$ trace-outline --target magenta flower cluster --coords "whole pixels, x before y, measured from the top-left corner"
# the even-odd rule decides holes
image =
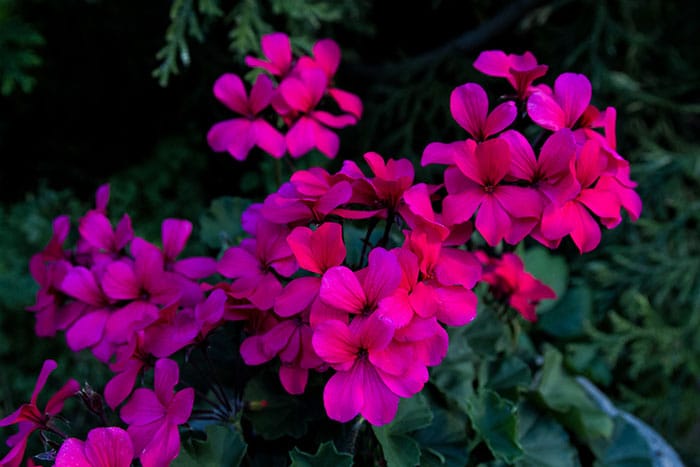
[[[631,180],[629,163],[616,150],[616,109],[609,107],[602,111],[591,104],[592,90],[590,81],[583,74],[563,73],[555,79],[553,89],[543,84],[533,85],[533,81],[546,73],[547,66],[539,65],[532,54],[507,55],[500,51],[488,51],[480,54],[473,66],[489,76],[508,78],[516,93],[513,100],[508,100],[489,111],[488,96],[479,84],[467,83],[454,89],[450,98],[450,107],[453,118],[469,135],[468,139],[450,143],[431,143],[423,151],[422,164],[445,164],[444,185],[448,194],[443,201],[443,215],[452,223],[464,222],[475,215],[475,227],[489,245],[496,246],[501,240],[515,245],[528,235],[550,248],[557,248],[564,237],[570,236],[581,253],[592,251],[602,239],[599,224],[611,229],[620,223],[623,208],[634,221],[639,217],[642,207],[641,199],[634,190],[636,183]],[[519,105],[524,106],[528,122],[540,128],[539,134],[546,137],[541,147],[535,149],[522,132],[510,128],[518,118]]]
[[[216,98],[239,116],[216,124],[209,130],[207,137],[210,147],[217,152],[228,151],[236,160],[245,160],[252,148],[256,146],[277,159],[288,153],[293,158],[301,157],[315,148],[330,159],[335,158],[339,148],[339,138],[333,130],[356,124],[362,114],[363,107],[360,99],[354,94],[335,87],[333,82],[341,57],[340,47],[332,39],[323,39],[314,44],[311,56],[294,57],[289,37],[283,33],[273,33],[262,37],[261,46],[265,59],[246,57],[246,65],[265,71],[257,77],[248,95],[242,79],[236,74],[228,73],[221,76],[214,85],[213,91]],[[329,101],[334,103],[338,113],[332,113],[326,110]],[[282,134],[280,127],[286,128],[286,134]]]
[[[518,311],[527,321],[535,321],[538,302],[555,297],[554,291],[527,272],[516,254],[469,250],[465,245],[478,234],[492,248],[503,242],[514,246],[528,236],[553,249],[568,235],[582,253],[595,249],[601,238],[600,224],[610,229],[621,222],[624,209],[634,221],[642,212],[626,160],[616,150],[614,108],[599,110],[591,104],[591,84],[583,74],[565,73],[555,79],[553,88],[533,82],[548,72],[531,54],[513,55],[488,50],[473,65],[487,75],[506,78],[515,91],[491,110],[485,89],[471,82],[457,87],[449,98],[452,117],[467,132],[463,141],[429,143],[422,155],[422,164],[446,165],[441,184],[416,181],[414,165],[407,159],[386,159],[374,152],[363,154],[367,170],[348,159],[335,174],[319,167],[296,171],[277,191],[245,210],[240,221],[247,237],[217,258],[180,257],[192,232],[192,223],[181,219],[164,219],[159,244],[135,236],[128,214],[114,225],[108,216],[109,184],[98,188],[96,206],[79,219],[75,247],[66,247],[71,219],[58,216],[50,243],[30,260],[30,271],[40,287],[34,306],[37,335],[48,337],[62,331],[72,351],[88,349],[115,374],[103,389],[107,405],[118,412],[126,428],[94,428],[85,441],[69,438],[56,454],[57,465],[127,465],[136,457],[145,467],[167,465],[179,454],[180,442],[178,427],[189,420],[196,399],[193,388],[175,389],[180,381],[176,353],[205,341],[210,333],[230,321],[240,322],[246,336],[238,351],[248,366],[278,361],[280,382],[289,394],[304,394],[311,371],[328,375],[322,398],[328,418],[344,423],[360,415],[374,425],[388,424],[395,417],[400,399],[418,394],[429,379],[429,368],[439,365],[449,349],[447,327],[468,325],[477,315],[476,283],[486,282],[494,297]],[[224,74],[214,86],[215,96],[242,117],[216,124],[207,135],[213,150],[227,151],[242,161],[254,145],[275,157],[299,157],[315,147],[331,158],[338,150],[338,136],[330,129],[356,123],[363,108],[357,96],[331,86],[340,56],[338,45],[327,39],[314,44],[313,56],[293,59],[288,36],[278,33],[262,38],[263,59],[248,57],[246,64],[266,71],[258,76],[248,97],[241,78]],[[35,398],[56,363],[46,361],[30,403],[0,421],[0,426],[17,424],[20,432],[6,441],[11,448],[0,465],[18,466],[32,432],[52,429],[51,420],[61,409],[64,400],[80,388],[71,381],[40,411]],[[368,230],[358,259],[349,260],[349,231],[359,225]],[[542,143],[532,142],[512,126],[517,122],[539,129]],[[262,114],[270,106],[289,129],[284,137]],[[325,95],[334,100],[343,113],[335,116],[316,107]],[[153,371],[153,387],[135,387],[140,376]]]

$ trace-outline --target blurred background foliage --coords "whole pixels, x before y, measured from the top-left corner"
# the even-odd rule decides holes
[[[67,353],[63,338],[38,340],[33,334],[33,316],[23,309],[32,304],[37,287],[26,270],[29,257],[44,246],[51,234],[51,220],[59,214],[70,214],[74,221],[94,203],[94,191],[102,182],[113,184],[109,212],[114,219],[129,211],[137,234],[158,242],[161,222],[166,217],[190,218],[197,225],[190,248],[198,253],[218,254],[209,241],[199,241],[201,217],[215,200],[228,195],[260,200],[274,184],[270,162],[254,152],[244,164],[208,149],[204,135],[212,124],[228,117],[228,111],[213,98],[211,85],[222,72],[246,73],[243,56],[259,53],[259,36],[270,31],[287,31],[298,51],[307,51],[317,38],[332,37],[344,52],[336,84],[361,96],[366,113],[358,125],[341,131],[341,151],[334,162],[317,157],[300,164],[320,163],[334,171],[345,158],[358,160],[369,149],[391,158],[407,157],[417,163],[427,142],[461,139],[464,133],[449,115],[449,94],[455,86],[474,80],[492,91],[492,101],[507,90],[504,83],[478,74],[470,65],[481,50],[498,49],[517,54],[529,50],[550,67],[544,83],[565,71],[583,72],[593,81],[593,104],[616,107],[618,114],[618,150],[629,159],[645,207],[639,220],[605,232],[599,249],[581,257],[568,243],[556,252],[568,262],[574,293],[571,320],[548,318],[532,329],[532,341],[553,345],[562,353],[567,368],[592,380],[620,407],[634,413],[659,431],[693,467],[700,463],[700,226],[700,52],[697,46],[700,3],[690,0],[552,0],[437,0],[407,3],[345,0],[236,0],[175,0],[168,2],[81,0],[0,0],[0,188],[0,414],[6,414],[28,398],[43,358],[57,358],[59,369],[49,382],[55,389],[68,376],[98,385],[106,371],[88,355]],[[437,181],[440,173],[418,169],[421,181]]]

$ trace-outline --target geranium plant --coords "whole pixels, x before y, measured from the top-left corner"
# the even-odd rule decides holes
[[[491,50],[481,53],[472,65],[487,76],[505,78],[513,89],[509,95],[493,96],[479,83],[460,83],[447,98],[454,122],[464,129],[463,140],[427,143],[417,165],[409,158],[388,158],[371,151],[333,171],[321,166],[296,169],[294,163],[314,150],[333,160],[338,153],[343,129],[360,121],[364,110],[359,95],[334,86],[341,55],[340,46],[330,38],[316,42],[310,55],[296,56],[286,33],[272,33],[261,38],[263,57],[246,57],[250,79],[226,72],[213,85],[214,96],[234,113],[231,119],[213,124],[206,138],[213,152],[229,152],[235,165],[254,152],[288,162],[289,176],[276,191],[259,200],[237,200],[238,210],[229,211],[242,230],[234,244],[223,244],[217,257],[184,257],[194,226],[188,219],[163,218],[161,239],[137,237],[127,213],[114,224],[108,212],[110,184],[97,188],[95,207],[78,220],[73,234],[68,216],[56,218],[51,242],[30,260],[30,270],[40,289],[32,306],[38,337],[64,336],[70,350],[90,352],[114,373],[109,381],[69,382],[40,410],[36,398],[57,363],[47,359],[29,402],[1,420],[0,425],[18,425],[0,465],[17,466],[27,461],[69,466],[274,465],[575,465],[595,459],[605,464],[618,447],[643,438],[627,420],[606,410],[587,385],[566,370],[558,349],[528,332],[556,332],[558,320],[565,319],[577,290],[568,286],[566,264],[553,250],[570,241],[582,255],[599,246],[603,227],[610,229],[623,222],[623,212],[636,221],[643,209],[626,160],[618,151],[615,138],[616,110],[592,105],[592,85],[586,76],[570,71],[548,80],[548,69],[529,52],[520,55]],[[60,425],[63,401],[75,395],[94,416],[95,425],[73,434]],[[422,179],[421,167],[440,166],[441,180]],[[41,438],[43,452],[26,450],[32,436]],[[634,454],[651,460],[651,452]],[[203,228],[217,230],[216,221]]]

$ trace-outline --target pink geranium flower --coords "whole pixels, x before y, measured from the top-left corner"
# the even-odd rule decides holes
[[[574,175],[573,165],[576,157],[576,143],[572,132],[567,129],[562,129],[551,135],[544,143],[537,158],[528,140],[520,133],[514,130],[508,130],[500,136],[509,143],[511,151],[511,166],[508,174],[515,180],[526,181],[535,189],[542,194],[547,203],[555,203],[559,205],[575,197],[580,190],[580,186]]]
[[[78,228],[82,239],[85,243],[94,249],[96,254],[106,254],[115,258],[120,254],[133,238],[134,234],[130,217],[126,213],[114,229],[112,223],[103,211],[99,210],[89,210],[80,220]]]
[[[227,151],[236,159],[241,161],[246,159],[253,146],[257,146],[274,157],[279,158],[284,155],[286,148],[284,138],[280,132],[276,129],[260,115],[270,104],[275,91],[270,78],[265,75],[259,75],[254,84],[248,97],[243,82],[237,75],[228,73],[223,75],[215,82],[214,93],[218,100],[242,117],[236,118],[217,123],[210,129],[207,135],[207,140],[211,148],[218,152]]]
[[[308,373],[310,369],[320,368],[324,363],[315,352],[312,346],[312,329],[309,322],[309,311],[308,306],[305,311],[298,314],[292,318],[278,320],[262,333],[250,336],[243,341],[240,352],[243,359],[248,365],[256,365],[264,363],[279,355],[281,363],[279,374],[280,382],[289,394],[303,394],[308,380]]]
[[[428,377],[427,369],[421,364],[415,365],[410,346],[391,346],[395,327],[388,321],[373,314],[366,318],[356,318],[349,324],[336,320],[327,320],[316,327],[312,340],[314,348],[319,356],[336,370],[327,383],[324,389],[324,405],[329,418],[346,423],[359,413],[374,425],[382,425],[390,422],[395,416],[400,396],[409,397],[420,391]]]
[[[164,262],[164,267],[166,270],[176,272],[190,279],[202,279],[212,275],[216,272],[216,259],[208,257],[193,257],[181,259],[177,259],[186,246],[187,242],[191,235],[193,226],[189,220],[181,219],[165,219],[162,223],[161,229],[162,235],[162,251]]]
[[[469,140],[465,143],[459,156],[455,158],[456,168],[448,168],[445,173],[445,184],[449,194],[443,199],[443,215],[452,225],[467,221],[476,212],[475,226],[489,245],[494,246],[504,239],[512,245],[520,241],[533,229],[540,217],[542,209],[542,201],[535,189],[502,183],[510,168],[511,160],[509,144],[504,140],[497,138],[477,144]]]
[[[326,305],[349,315],[368,315],[375,311],[381,300],[395,292],[402,278],[402,271],[396,256],[382,248],[374,248],[369,255],[367,268],[360,271],[355,272],[344,266],[338,266],[328,269],[322,277],[320,293],[320,298]]]
[[[148,350],[146,349],[147,345],[145,341],[144,331],[138,331],[130,336],[126,344],[119,347],[116,352],[114,360],[109,366],[111,371],[117,373],[106,383],[104,391],[104,398],[107,403],[113,410],[127,398],[132,391],[136,382],[138,375],[143,373],[144,369],[152,366],[153,362],[152,356]]]
[[[55,466],[86,467],[129,467],[132,463],[134,450],[131,439],[126,431],[118,427],[93,428],[87,435],[87,440],[83,441],[76,438],[68,438],[62,444],[56,456]]]
[[[525,271],[523,262],[518,256],[512,253],[506,253],[500,258],[491,258],[482,251],[477,251],[477,256],[484,265],[483,281],[489,284],[491,292],[496,298],[505,300],[527,320],[532,322],[537,321],[536,308],[542,299],[556,299],[556,294],[550,287],[538,280],[533,276]]]
[[[540,126],[551,131],[555,131],[565,128],[573,129],[589,105],[592,93],[591,83],[585,75],[573,73],[564,73],[555,80],[554,89],[551,95],[547,92],[541,91],[533,93],[527,101],[527,112],[531,119]]]
[[[366,152],[363,157],[375,177],[369,178],[365,177],[359,167],[352,161],[345,161],[341,173],[345,174],[354,179],[353,192],[354,198],[351,202],[361,203],[371,207],[381,206],[383,208],[376,214],[385,218],[389,212],[396,212],[399,208],[404,192],[410,188],[414,180],[415,172],[412,163],[407,159],[389,159],[385,162],[381,155],[375,152]]]
[[[402,265],[410,286],[409,303],[417,316],[425,319],[433,317],[446,325],[459,326],[467,324],[477,315],[477,298],[472,289],[481,276],[481,266],[470,252],[446,247],[435,237],[419,230],[406,232],[406,240],[403,247],[416,257],[420,275],[417,279],[412,267],[406,268],[405,259]],[[401,294],[396,294],[381,305],[382,313],[386,313],[388,304],[401,297]]]
[[[61,289],[61,284],[65,276],[71,268],[71,255],[63,246],[70,230],[70,220],[68,216],[63,215],[53,219],[53,235],[43,250],[33,255],[29,262],[29,272],[40,287],[36,295],[35,303],[26,309],[35,313],[35,332],[37,336],[46,337],[53,337],[58,330],[65,330],[84,311],[85,305],[69,299]]]
[[[136,456],[139,458],[144,467],[166,466],[176,458],[180,450],[180,438],[178,426],[187,422],[191,413],[194,401],[194,388],[186,388],[174,393],[175,387],[179,380],[179,368],[175,361],[167,359],[159,359],[155,365],[154,390],[143,388],[136,389],[130,399],[121,409],[120,416],[129,426],[127,431],[131,438]]]
[[[329,85],[327,92],[336,102],[342,111],[349,113],[359,120],[361,117],[363,109],[362,103],[358,96],[347,91],[331,86],[334,77],[339,65],[341,58],[341,50],[337,43],[331,39],[321,39],[315,43],[312,49],[313,57],[301,57],[298,62],[297,67],[300,69],[311,67],[317,67],[324,71],[328,79]]]
[[[285,225],[275,224],[259,218],[255,238],[245,238],[239,246],[227,249],[218,263],[218,272],[233,281],[228,291],[237,298],[245,298],[249,300],[260,309],[270,309],[273,305],[275,297],[281,292],[282,286],[276,274],[286,277],[291,276],[299,268],[290,248],[286,241],[289,230]]]
[[[332,214],[347,218],[371,217],[376,211],[368,212],[345,209],[341,206],[349,202],[353,195],[352,186],[345,176],[332,175],[320,167],[313,167],[307,170],[296,171],[290,178],[290,182],[283,184],[277,192],[271,194],[265,199],[261,212],[263,217],[268,221],[280,224],[289,224],[300,225],[312,222],[319,223],[324,221],[326,217]]]
[[[64,386],[49,399],[44,409],[39,409],[37,402],[38,396],[45,385],[49,376],[57,367],[57,363],[53,360],[46,360],[43,364],[29,403],[24,404],[11,414],[0,420],[0,427],[18,424],[18,433],[7,438],[7,445],[12,449],[0,461],[0,466],[18,467],[23,459],[29,436],[37,430],[52,429],[52,420],[63,408],[64,402],[80,390],[80,384],[71,378]]]
[[[300,267],[311,272],[322,274],[331,267],[338,266],[342,263],[346,255],[346,250],[342,235],[342,228],[340,224],[332,222],[325,222],[313,231],[307,227],[296,227],[287,237],[287,241]]]
[[[61,290],[69,296],[85,304],[85,310],[82,314],[66,331],[66,340],[71,350],[78,351],[89,347],[100,360],[107,361],[112,352],[113,348],[106,340],[106,331],[109,321],[115,319],[112,314],[116,309],[113,305],[114,301],[109,298],[102,289],[100,281],[95,272],[81,266],[77,266],[70,269],[61,283]],[[113,321],[112,326],[119,325]]]
[[[124,343],[132,332],[144,328],[158,319],[160,306],[169,304],[180,298],[179,277],[173,273],[165,271],[162,253],[156,246],[138,237],[131,242],[131,251],[134,258],[133,261],[122,260],[111,263],[107,268],[101,282],[102,289],[109,299],[116,301],[127,301],[126,305],[118,309],[112,314],[109,325],[106,329],[108,339],[115,344]]]
[[[339,137],[329,128],[341,128],[355,124],[357,120],[354,115],[347,113],[339,115],[334,115],[326,111],[316,109],[327,89],[328,79],[326,75],[320,68],[306,68],[286,78],[279,84],[279,91],[285,102],[298,116],[291,125],[285,137],[289,152],[292,157],[297,158],[316,148],[327,157],[333,159],[339,150]]]
[[[545,75],[548,69],[547,65],[538,64],[534,55],[528,51],[521,55],[515,54],[506,54],[502,51],[498,50],[491,50],[480,53],[473,65],[476,69],[485,74],[490,76],[506,78],[516,91],[519,100],[523,100],[534,91],[532,84],[534,80]]]
[[[568,201],[561,206],[551,205],[544,210],[541,221],[540,230],[544,237],[554,241],[569,235],[575,243],[581,254],[592,250],[599,244],[601,237],[600,227],[594,215],[598,217],[601,223],[608,228],[612,228],[621,222],[620,208],[621,204],[616,188],[605,182],[599,185],[595,183],[601,178],[605,165],[605,160],[601,158],[599,144],[594,140],[588,140],[584,145],[576,161],[575,168],[576,177],[581,187],[580,193],[573,199]]]
[[[263,54],[266,58],[265,60],[250,56],[245,56],[245,62],[249,67],[261,68],[268,72],[272,75],[278,77],[284,77],[291,70],[293,57],[292,56],[291,42],[287,34],[276,32],[261,36],[261,47]]]
[[[499,105],[489,114],[489,107],[488,98],[484,90],[480,85],[473,83],[468,83],[453,89],[450,98],[450,110],[455,121],[471,135],[477,141],[483,141],[508,127],[516,118],[517,110],[513,101],[509,101]]]

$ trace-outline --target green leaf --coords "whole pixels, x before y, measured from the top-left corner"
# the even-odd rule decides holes
[[[401,399],[396,416],[392,422],[386,425],[372,427],[374,433],[382,448],[384,458],[388,467],[401,467],[419,465],[421,454],[419,443],[409,433],[430,425],[433,419],[433,415],[424,396],[418,394],[410,399]]]
[[[222,197],[213,200],[207,212],[201,216],[200,220],[202,241],[212,248],[223,249],[238,243],[243,234],[241,223],[241,215],[252,202],[247,199],[236,197]]]
[[[509,356],[500,361],[490,363],[489,376],[486,382],[486,386],[494,390],[500,390],[529,385],[532,379],[531,371],[527,364],[519,358],[514,356]]]
[[[445,466],[461,467],[465,465],[468,457],[466,427],[466,417],[461,416],[457,413],[433,406],[433,419],[432,423],[416,432],[414,438],[419,444],[421,450],[420,467]]]
[[[522,456],[522,448],[519,443],[517,433],[517,408],[511,401],[502,398],[495,392],[488,390],[482,390],[477,396],[468,401],[469,410],[468,414],[474,427],[496,458],[506,462],[511,463]]]
[[[518,407],[518,435],[523,451],[523,457],[515,463],[517,467],[576,467],[580,465],[576,449],[571,445],[568,433],[563,427],[550,417],[538,412],[531,406],[523,404]]]
[[[480,302],[477,316],[469,325],[464,328],[463,337],[466,341],[473,352],[486,358],[493,358],[503,347],[503,339],[507,334],[505,325],[490,308],[482,306]]]
[[[612,374],[610,366],[606,361],[601,351],[601,343],[571,343],[566,345],[566,360],[567,366],[571,368],[576,372],[586,376],[593,381],[604,386],[610,385],[612,378]]]
[[[180,455],[171,463],[172,467],[186,467],[195,465],[205,467],[234,467],[240,465],[247,451],[247,444],[244,440],[240,432],[229,425],[212,424],[206,427],[206,442],[201,442],[193,440],[187,449],[181,448]]]
[[[581,438],[589,441],[600,437],[609,438],[613,430],[613,423],[610,417],[601,410],[587,395],[585,391],[575,379],[565,371],[562,365],[562,354],[552,346],[546,345],[544,356],[544,365],[539,376],[539,381],[535,389],[536,392],[546,406],[558,413],[562,422],[577,433]]]
[[[270,371],[261,373],[248,382],[244,391],[244,401],[265,401],[264,407],[246,410],[244,416],[251,421],[255,430],[264,438],[270,440],[277,439],[286,435],[299,438],[307,432],[307,424],[313,408],[307,406],[303,398],[298,397],[288,394],[282,387],[276,374]]]
[[[592,447],[597,459],[595,465],[598,467],[652,467],[656,465],[653,461],[653,454],[648,443],[635,426],[621,417],[616,417],[615,424],[615,428],[611,439],[605,443],[593,443]]]
[[[465,328],[449,329],[450,343],[447,354],[439,366],[431,368],[430,381],[447,397],[453,401],[466,413],[467,407],[466,402],[474,393],[474,380],[476,376],[475,368],[473,363],[474,353],[469,346],[464,335]]]
[[[557,299],[551,300],[544,300],[537,307],[538,313],[543,313],[552,308],[563,295],[567,288],[568,282],[568,267],[564,258],[551,253],[545,248],[541,246],[534,246],[526,250],[522,258],[527,272],[553,289],[557,296]]]
[[[339,453],[336,448],[333,442],[329,441],[321,444],[315,454],[313,455],[301,451],[296,447],[288,453],[292,462],[290,467],[323,467],[327,466],[348,467],[353,466],[353,456],[348,453]]]
[[[585,326],[590,320],[593,306],[592,301],[592,294],[589,288],[584,285],[568,289],[562,297],[557,301],[556,305],[544,313],[540,314],[536,326],[552,336],[561,339],[566,339],[585,335]]]

